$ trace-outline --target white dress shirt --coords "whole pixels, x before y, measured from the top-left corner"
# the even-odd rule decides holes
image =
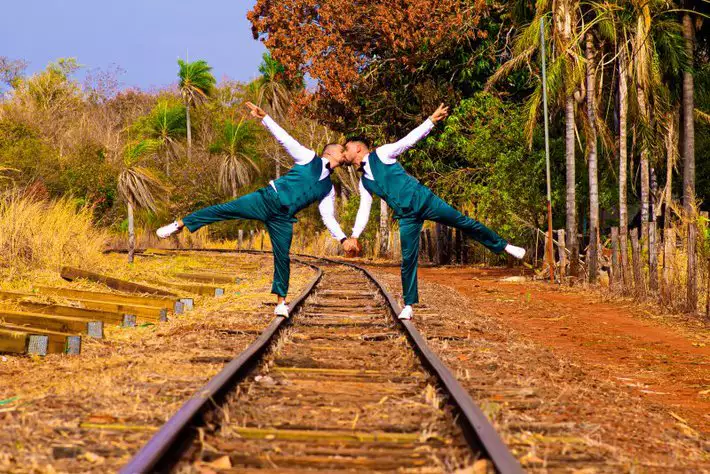
[[[428,119],[413,130],[406,136],[395,143],[381,146],[376,149],[376,154],[384,164],[389,165],[397,162],[397,157],[412,147],[420,140],[427,136],[434,127],[434,123]],[[366,226],[369,219],[370,212],[373,199],[371,194],[366,189],[362,181],[364,179],[375,180],[368,162],[369,154],[362,159],[363,169],[363,175],[359,183],[360,200],[360,204],[354,225],[352,231],[352,237],[358,238]]]
[[[317,154],[312,150],[302,145],[292,137],[270,117],[266,115],[262,122],[277,140],[293,158],[297,165],[306,165],[316,158]],[[335,217],[335,194],[334,187],[331,187],[329,194],[321,200],[318,207],[323,221],[325,225],[333,237],[340,241],[346,237]],[[331,172],[327,159],[321,157],[322,163],[322,169],[319,181],[323,180],[330,176]],[[278,192],[272,179],[269,183],[277,193]]]

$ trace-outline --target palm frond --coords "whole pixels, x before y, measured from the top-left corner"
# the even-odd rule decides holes
[[[205,60],[199,60],[192,62],[188,62],[178,59],[179,70],[178,74],[179,78],[179,87],[184,99],[189,103],[192,102],[200,101],[210,96],[213,92],[216,84],[216,80],[211,72],[212,69]]]
[[[156,212],[158,206],[158,202],[167,192],[167,188],[153,171],[148,168],[140,166],[130,166],[123,169],[119,175],[118,182],[118,189],[119,193],[123,199],[137,207],[141,207]]]

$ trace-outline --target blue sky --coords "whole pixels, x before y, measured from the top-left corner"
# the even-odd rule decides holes
[[[125,71],[119,79],[123,86],[135,86],[145,89],[166,86],[176,82],[177,58],[204,59],[209,62],[218,81],[224,78],[246,81],[256,77],[264,48],[262,44],[252,38],[250,25],[245,14],[254,5],[254,0],[130,0],[112,1],[80,0],[22,0],[2,3],[3,24],[0,30],[0,55],[29,61],[28,74],[44,69],[47,63],[61,57],[75,57],[86,69],[120,67]]]

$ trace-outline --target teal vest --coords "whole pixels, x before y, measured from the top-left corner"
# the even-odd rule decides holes
[[[363,177],[362,181],[365,188],[369,192],[378,196],[386,201],[389,207],[393,209],[395,218],[402,217],[413,211],[413,200],[415,193],[420,192],[421,185],[418,180],[407,173],[399,162],[391,164],[386,164],[382,162],[375,152],[371,152],[368,157],[368,162],[370,166],[374,180]]]
[[[307,164],[303,165],[294,165],[285,175],[274,181],[279,201],[281,205],[287,209],[290,216],[294,215],[314,202],[322,200],[330,191],[332,187],[332,183],[330,176],[322,180],[319,180],[322,172],[322,159],[317,156]]]

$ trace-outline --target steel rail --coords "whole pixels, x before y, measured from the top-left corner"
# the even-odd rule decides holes
[[[135,456],[121,469],[120,474],[131,474],[155,472],[167,472],[178,460],[169,456],[171,447],[185,443],[195,433],[189,433],[190,429],[201,417],[209,406],[209,402],[219,399],[234,385],[246,376],[255,363],[259,360],[280,330],[290,319],[276,316],[258,338],[229,363],[202,388],[195,393],[161,428]],[[317,274],[289,306],[289,313],[297,309],[310,294],[323,275],[322,270],[314,265],[303,262],[317,270]]]
[[[523,473],[522,467],[512,454],[488,419],[444,363],[428,346],[425,339],[416,328],[411,320],[399,320],[397,316],[401,310],[399,304],[389,292],[367,269],[351,263],[327,259],[342,265],[350,266],[361,271],[375,284],[390,306],[393,318],[401,324],[406,332],[410,341],[423,362],[436,376],[448,393],[454,405],[458,408],[460,415],[457,419],[469,444],[477,447],[485,452],[494,465],[498,472],[506,474],[511,473]]]
[[[410,320],[400,320],[396,317],[402,309],[388,290],[367,269],[355,264],[340,260],[303,254],[293,254],[297,256],[347,266],[362,272],[372,281],[389,305],[392,318],[404,328],[410,342],[424,365],[435,375],[448,394],[459,415],[456,419],[470,447],[483,451],[499,473],[508,474],[520,474],[524,472],[518,461],[509,450],[485,415],[443,362],[428,346],[425,339]],[[209,386],[212,390],[221,389],[230,381],[234,382],[238,371],[242,377],[248,372],[243,366],[249,361],[253,361],[262,355],[285,318],[275,318],[262,335],[240,355],[231,362],[213,379],[178,411],[120,473],[131,474],[152,472],[171,447],[205,406],[208,399],[213,397],[204,395]],[[172,251],[186,251],[229,253],[268,254],[272,252],[255,250],[205,249],[168,249]],[[310,265],[318,270],[318,274],[292,305],[294,308],[301,303],[315,287],[322,275],[322,270],[316,266]],[[228,378],[222,374],[229,370],[233,374]],[[201,400],[199,408],[191,406]],[[219,378],[221,384],[218,388],[215,380]],[[258,345],[259,349],[251,349]],[[301,263],[309,263],[297,260]]]

